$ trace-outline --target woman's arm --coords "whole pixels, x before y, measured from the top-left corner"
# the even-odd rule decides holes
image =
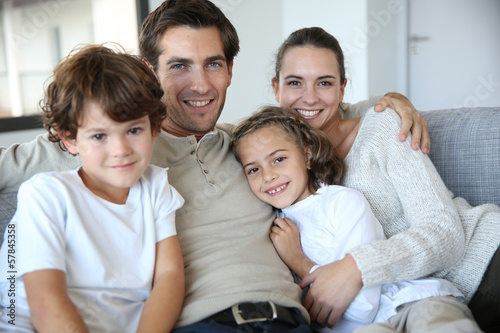
[[[344,118],[355,118],[363,115],[370,107],[374,107],[377,112],[390,108],[396,111],[400,116],[402,120],[402,123],[399,135],[400,141],[405,141],[411,130],[412,136],[412,148],[416,150],[420,148],[424,154],[428,154],[430,149],[430,138],[426,122],[408,99],[403,95],[391,91],[383,96],[371,96],[368,100],[359,102],[355,104],[343,104],[344,110]]]
[[[23,279],[30,309],[31,320],[33,325],[37,332],[70,332],[81,333],[88,332],[84,322],[77,309],[70,299],[67,293],[66,278],[65,273],[59,270],[48,269],[44,270],[40,270],[24,274]]]
[[[449,192],[429,158],[420,152],[411,149],[409,138],[402,145],[397,138],[401,119],[392,111],[380,113],[371,111],[365,118],[358,134],[357,145],[353,147],[352,155],[347,158],[351,173],[346,180],[346,185],[356,187],[363,191],[383,226],[389,240],[382,242],[363,245],[350,251],[363,275],[363,282],[366,286],[417,278],[451,268],[462,256],[465,248],[465,239],[463,227],[457,210]]]
[[[156,244],[156,251],[155,268],[152,292],[146,302],[141,315],[137,332],[145,332],[149,333],[160,332],[170,332],[174,326],[176,321],[180,314],[182,307],[185,292],[184,269],[182,256],[179,244],[176,236],[172,236],[162,240]]]

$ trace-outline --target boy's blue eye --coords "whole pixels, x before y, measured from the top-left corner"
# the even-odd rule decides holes
[[[102,141],[105,137],[105,135],[103,134],[95,134],[97,135],[93,135],[92,139],[98,141]]]

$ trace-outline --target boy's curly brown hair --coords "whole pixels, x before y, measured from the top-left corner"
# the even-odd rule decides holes
[[[96,45],[91,44],[75,49],[55,67],[52,79],[45,92],[45,96],[40,102],[44,126],[49,131],[49,141],[58,142],[61,149],[66,150],[60,139],[59,133],[69,139],[75,139],[82,120],[83,109],[86,102],[91,101],[96,102],[111,119],[118,122],[123,122],[138,119],[145,116],[149,117],[152,131],[158,133],[161,129],[161,124],[166,116],[166,109],[161,100],[163,92],[159,83],[153,72],[136,56],[125,53],[121,47],[117,46],[118,51],[102,44]]]

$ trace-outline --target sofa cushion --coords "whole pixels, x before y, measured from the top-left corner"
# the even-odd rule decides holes
[[[431,140],[431,150],[429,155],[446,185],[455,195],[465,198],[473,207],[485,203],[494,203],[500,206],[500,107],[477,107],[475,108],[465,108],[420,112],[427,122]]]

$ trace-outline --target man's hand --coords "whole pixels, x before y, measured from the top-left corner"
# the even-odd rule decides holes
[[[354,258],[349,254],[343,259],[318,268],[313,272],[305,277],[300,283],[300,287],[304,288],[312,283],[304,301],[304,305],[311,315],[311,319],[322,325],[326,325],[331,328],[336,324],[339,318],[346,310],[362,288],[362,284],[361,273],[358,269]]]
[[[412,148],[416,150],[420,147],[424,154],[428,154],[430,150],[430,139],[426,121],[423,118],[406,97],[398,93],[391,92],[383,96],[376,104],[374,108],[377,112],[382,111],[388,107],[395,110],[402,118],[402,125],[399,137],[400,141],[405,141],[411,127],[412,139]]]

